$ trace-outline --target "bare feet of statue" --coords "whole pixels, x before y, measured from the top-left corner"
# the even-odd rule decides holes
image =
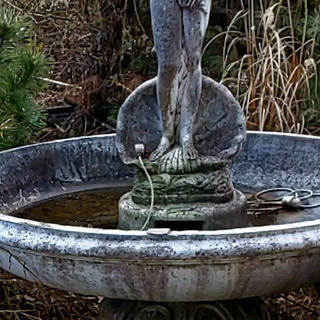
[[[151,153],[150,158],[151,161],[155,161],[162,157],[163,155],[167,153],[167,152],[170,148],[172,144],[170,140],[167,136],[162,136],[161,140],[156,150]]]
[[[198,156],[198,152],[194,146],[192,139],[189,139],[184,141],[182,146],[183,150],[183,155],[185,159],[192,160],[196,159]]]

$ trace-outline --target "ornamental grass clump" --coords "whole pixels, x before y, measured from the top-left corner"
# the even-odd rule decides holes
[[[45,125],[44,121],[45,117],[40,107],[35,101],[36,94],[45,88],[41,79],[49,74],[49,61],[41,52],[41,48],[35,48],[32,44],[33,26],[32,22],[23,16],[17,16],[9,9],[2,7],[0,10],[0,151],[32,142],[34,137]]]
[[[225,43],[223,51],[223,73],[221,81],[231,89],[242,106],[245,112],[249,129],[265,131],[279,131],[295,133],[301,133],[308,132],[306,127],[310,127],[311,121],[304,116],[308,114],[314,114],[319,96],[319,69],[320,61],[318,52],[318,41],[320,33],[319,17],[320,7],[312,5],[307,0],[289,1],[281,0],[275,1],[251,0],[246,4],[241,0],[242,9],[236,14],[225,33]]]

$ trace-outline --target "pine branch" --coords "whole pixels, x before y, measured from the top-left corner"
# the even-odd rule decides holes
[[[2,109],[0,112],[0,150],[7,149],[32,142],[32,137],[43,128],[45,117],[40,108],[35,102],[34,96],[44,88],[43,84],[39,81],[39,77],[47,77],[49,73],[49,60],[38,50],[32,46],[29,40],[32,34],[32,23],[23,16],[15,16],[12,11],[2,7],[0,10],[0,68],[2,74],[0,80],[0,102]]]

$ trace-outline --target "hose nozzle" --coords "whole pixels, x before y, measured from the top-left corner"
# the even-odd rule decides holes
[[[140,155],[140,157],[144,155],[145,153],[145,149],[144,144],[136,144],[135,146],[135,150],[136,154],[139,158]]]

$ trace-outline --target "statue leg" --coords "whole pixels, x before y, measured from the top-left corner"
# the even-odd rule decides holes
[[[209,15],[211,4],[211,0],[203,1],[198,0],[198,3],[193,7],[188,8],[183,10],[184,37],[186,53],[186,65],[188,73],[188,82],[185,96],[184,97],[181,110],[181,117],[180,142],[183,148],[184,157],[188,159],[194,159],[199,155],[193,144],[193,127],[197,112],[200,100],[202,88],[201,54],[203,42],[208,23]]]
[[[153,32],[156,52],[158,60],[158,74],[157,91],[158,103],[161,110],[163,132],[160,143],[155,151],[151,154],[150,159],[155,160],[165,154],[175,141],[174,132],[177,99],[178,93],[178,81],[177,76],[181,61],[182,17],[182,11],[178,4],[177,0],[151,0],[151,12]]]

